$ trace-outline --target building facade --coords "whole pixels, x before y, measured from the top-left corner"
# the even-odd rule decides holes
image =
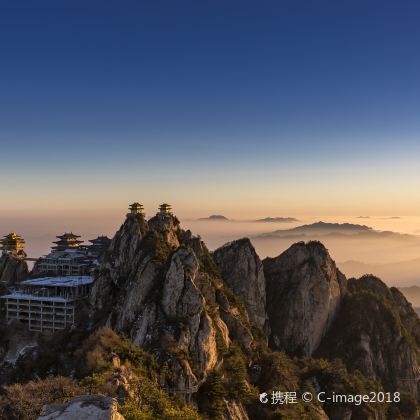
[[[53,250],[60,251],[64,251],[68,249],[77,249],[81,247],[83,242],[79,240],[80,236],[76,235],[71,232],[72,233],[64,233],[63,235],[57,236],[58,241],[54,241],[55,246],[52,247]]]
[[[88,273],[88,269],[90,262],[89,258],[87,256],[86,252],[81,252],[75,249],[69,249],[64,251],[54,251],[44,257],[40,258],[37,266],[37,270],[44,275],[67,276],[80,276]]]
[[[59,240],[54,242],[55,246],[52,247],[52,251],[46,256],[39,258],[35,270],[38,275],[49,276],[79,276],[88,275],[93,267],[97,264],[97,259],[107,248],[112,240],[105,236],[100,236],[94,239],[90,240],[91,246],[82,245],[83,241],[79,240],[80,236],[72,233],[66,233],[57,237]]]
[[[50,277],[34,279],[24,281],[19,284],[20,290],[8,294],[0,297],[5,302],[7,323],[14,320],[19,321],[27,325],[29,330],[43,332],[48,330],[52,331],[61,330],[74,325],[76,304],[78,301],[87,297],[91,286],[93,282],[93,278],[89,276],[69,276],[65,277]]]

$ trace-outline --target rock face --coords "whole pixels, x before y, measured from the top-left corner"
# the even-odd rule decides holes
[[[163,213],[159,213],[148,221],[149,225],[151,229],[161,235],[164,241],[173,247],[178,247],[180,244],[178,237],[181,232],[179,225],[179,221],[171,214]]]
[[[104,254],[89,297],[91,327],[106,326],[129,337],[134,344],[153,354],[161,370],[158,377],[159,384],[165,391],[182,395],[193,401],[202,385],[212,383],[216,390],[225,384],[234,383],[238,392],[258,383],[258,375],[267,370],[267,378],[278,372],[273,388],[283,383],[283,366],[290,376],[288,383],[297,386],[320,376],[313,384],[328,389],[332,366],[313,362],[312,373],[308,373],[308,368],[285,355],[266,348],[267,337],[272,350],[283,350],[290,356],[320,356],[331,359],[341,358],[349,370],[357,369],[390,390],[404,389],[417,399],[417,353],[420,343],[419,319],[402,294],[371,277],[349,282],[337,268],[324,246],[318,242],[297,243],[276,258],[268,258],[261,262],[249,240],[243,239],[226,244],[211,255],[201,239],[181,229],[179,222],[172,214],[160,214],[147,221],[141,214],[129,214]],[[252,416],[248,406],[229,396],[225,398],[224,417],[232,419],[261,418]],[[329,418],[343,418],[354,414],[340,410]],[[315,418],[327,418],[320,408]],[[361,385],[355,380],[345,386]],[[218,370],[220,379],[210,373]],[[281,356],[272,359],[267,354]]]
[[[245,238],[228,243],[214,251],[213,257],[218,267],[223,280],[229,287],[243,302],[248,313],[251,322],[264,330],[268,329],[268,320],[266,312],[266,283],[262,263],[249,239]]]
[[[229,331],[221,316],[216,299],[222,292],[223,284],[216,274],[216,268],[206,247],[200,239],[192,236],[191,232],[181,230],[178,220],[170,214],[160,214],[147,221],[140,215],[129,215],[113,239],[110,248],[103,258],[100,271],[89,298],[92,306],[92,322],[99,322],[129,336],[134,344],[153,352],[160,363],[168,365],[172,377],[162,384],[166,389],[187,393],[196,391],[199,384],[205,379],[207,372],[215,366],[221,358],[217,349],[217,337],[228,347],[230,342]]]
[[[225,408],[224,419],[229,420],[249,420],[248,414],[247,413],[242,405],[243,404],[238,404],[234,402],[226,400],[224,400],[225,406]]]
[[[381,280],[370,275],[357,280],[353,279],[349,281],[349,292],[344,301],[337,318],[330,331],[317,352],[319,356],[332,358],[341,357],[350,370],[358,370],[364,375],[381,383],[386,390],[402,389],[407,391],[415,398],[419,398],[419,369],[418,362],[420,343],[420,320],[411,306],[400,292],[394,288],[389,289]]]
[[[118,412],[117,401],[113,398],[97,395],[88,395],[74,398],[67,403],[63,404],[50,404],[45,406],[38,420],[124,420],[124,417]]]
[[[267,280],[267,310],[271,329],[270,344],[274,349],[286,351],[289,355],[310,355],[316,350],[332,323],[342,300],[346,292],[347,281],[344,275],[339,271],[323,245],[318,242],[310,242],[306,244],[302,242],[294,245],[278,257],[274,258],[268,258],[263,261],[265,276]]]
[[[28,267],[26,262],[21,258],[8,254],[2,254],[0,257],[0,282],[6,286],[8,286],[25,279],[28,275]]]
[[[101,270],[93,286],[90,298],[91,303],[98,309],[103,311],[109,314],[110,310],[115,303],[121,289],[127,287],[131,284],[136,284],[139,276],[144,274],[148,267],[147,261],[139,262],[144,256],[141,249],[141,241],[147,234],[148,230],[148,226],[142,215],[138,214],[128,214],[125,222],[120,228],[112,240],[109,248],[102,257],[101,264]],[[136,305],[136,301],[131,304]]]

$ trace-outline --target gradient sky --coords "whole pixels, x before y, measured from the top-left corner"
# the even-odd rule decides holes
[[[52,218],[64,214],[82,218],[100,212],[104,220],[123,214],[129,201],[141,200],[150,214],[160,201],[170,201],[180,217],[197,217],[217,212],[237,217],[311,214],[355,214],[420,215],[420,23],[420,1],[321,0],[257,1],[210,0],[172,1],[18,1],[0,2],[0,218]]]

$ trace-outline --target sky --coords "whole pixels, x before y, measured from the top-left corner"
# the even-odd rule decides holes
[[[235,218],[312,215],[360,215],[419,216],[420,146],[420,5],[419,1],[324,0],[229,1],[223,0],[165,1],[26,1],[0,2],[0,219],[11,231],[19,223],[58,228],[60,220],[72,221],[84,219],[105,231],[125,214],[128,203],[142,201],[150,215],[161,201],[171,202],[178,216],[186,218],[222,213]]]

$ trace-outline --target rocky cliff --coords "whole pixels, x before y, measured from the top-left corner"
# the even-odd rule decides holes
[[[0,256],[0,284],[5,286],[9,286],[17,282],[25,279],[28,275],[28,267],[26,262],[22,258],[5,253]]]
[[[376,281],[348,282],[336,266],[325,247],[320,242],[297,243],[276,258],[268,258],[261,262],[250,241],[243,239],[229,243],[210,254],[203,242],[189,231],[182,230],[177,219],[169,214],[159,214],[147,222],[142,215],[129,215],[113,239],[110,247],[103,257],[97,279],[90,295],[92,325],[105,325],[130,337],[131,341],[154,355],[161,366],[166,366],[167,374],[160,378],[163,389],[185,395],[198,395],[199,406],[211,411],[207,400],[200,399],[200,392],[215,384],[215,372],[224,372],[227,384],[234,384],[236,376],[242,378],[237,386],[244,391],[252,384],[261,387],[262,366],[281,349],[292,357],[318,354],[331,360],[341,357],[350,372],[358,368],[368,377],[382,383],[389,381],[388,389],[407,389],[413,397],[417,397],[415,374],[417,366],[410,338],[419,339],[418,319],[401,294]],[[391,351],[387,356],[377,347],[384,338],[381,334],[363,358],[361,349],[367,350],[367,339],[378,329],[374,321],[378,303],[372,298],[353,320],[352,305],[348,304],[359,289],[372,289],[393,305],[393,316],[399,319],[393,323],[394,351],[400,351],[401,359],[391,362]],[[315,358],[311,366],[298,367],[287,361],[294,374],[290,382],[298,384],[309,379],[326,387],[339,386],[334,375],[324,371],[342,370],[342,376],[350,388],[359,380],[346,372],[345,367],[318,365]],[[244,417],[250,413],[252,418],[269,415],[245,406],[236,394],[229,399],[224,395],[220,403],[227,418]],[[343,411],[336,408],[309,406],[313,417],[338,419]],[[349,416],[364,412],[378,415],[387,409],[368,406],[357,410],[346,409]],[[348,356],[353,340],[360,347],[359,358]],[[358,320],[366,319],[367,328],[361,329]],[[253,332],[253,325],[261,328],[257,339]],[[271,349],[264,349],[267,332]],[[282,373],[274,377],[280,383],[285,380]],[[273,375],[271,361],[267,368],[267,375]],[[379,318],[383,324],[390,322],[389,317]],[[229,370],[233,359],[238,370]],[[332,346],[331,337],[340,337]],[[346,336],[356,329],[359,334]]]
[[[232,291],[237,296],[243,301],[251,322],[266,331],[268,328],[268,320],[266,312],[266,281],[264,276],[263,265],[248,237],[239,240],[231,242],[215,250],[212,255],[218,267],[223,280]]]
[[[351,371],[360,371],[367,377],[380,382],[386,390],[390,391],[398,389],[405,390],[417,399],[419,395],[419,367],[418,363],[420,344],[419,336],[420,332],[420,320],[412,307],[398,290],[394,288],[389,288],[379,279],[370,275],[357,279],[349,280],[349,292],[329,333],[318,350],[317,355],[330,358],[340,357]]]
[[[294,245],[276,258],[268,258],[263,261],[265,276],[267,280],[267,310],[271,329],[270,344],[275,349],[284,350],[291,355],[311,355],[316,349],[331,325],[346,291],[347,283],[345,276],[339,271],[323,245],[318,242],[310,242],[306,244],[302,242]]]
[[[134,344],[153,352],[161,364],[167,364],[170,374],[162,384],[165,388],[187,393],[195,392],[199,384],[205,380],[208,371],[221,362],[220,345],[228,347],[230,342],[229,331],[224,318],[232,325],[244,323],[239,312],[224,294],[222,281],[217,276],[217,270],[204,244],[190,232],[181,230],[178,220],[171,214],[160,214],[147,221],[140,215],[129,215],[113,239],[110,248],[103,258],[102,266],[90,296],[93,322],[103,323],[118,332],[127,334]],[[217,300],[224,297],[226,301],[225,315],[221,316]]]

